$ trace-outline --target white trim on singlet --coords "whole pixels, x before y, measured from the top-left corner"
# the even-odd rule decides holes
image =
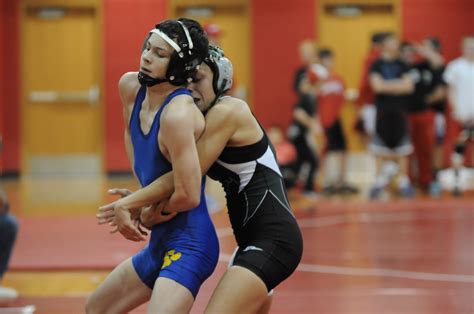
[[[280,183],[280,184],[282,191],[282,193],[284,196],[286,203],[287,206],[284,206],[290,213],[294,218],[295,216],[293,212],[292,213],[291,207],[289,203],[289,201],[285,192],[285,188],[283,184],[283,180],[281,178]]]
[[[292,214],[291,210],[278,198],[279,197],[272,192],[274,191],[269,190],[270,194],[274,196],[275,198],[294,218],[293,212]]]
[[[239,190],[238,192],[240,193],[250,181],[254,175],[257,164],[257,161],[252,161],[243,163],[233,164],[226,163],[218,159],[217,163],[230,170],[239,176],[240,180]]]
[[[217,163],[230,170],[239,176],[240,182],[239,189],[239,193],[245,188],[252,178],[255,172],[256,167],[257,163],[267,167],[271,169],[281,177],[282,175],[279,168],[274,154],[269,145],[266,151],[259,159],[247,162],[235,164],[226,163],[218,159]]]
[[[271,169],[275,172],[281,177],[283,177],[276,161],[276,158],[271,149],[268,145],[266,152],[259,158],[257,160],[258,163],[263,165]]]
[[[255,209],[249,209],[247,194],[244,191],[244,195],[246,202],[246,213],[243,222],[244,227],[251,218],[252,218],[260,207],[269,192],[294,218],[294,215],[290,208],[289,202],[285,195],[285,192],[282,181],[282,175],[278,166],[275,155],[268,145],[266,152],[256,160],[242,163],[230,164],[222,161],[218,159],[216,162],[227,169],[239,176],[239,189],[238,193],[242,192],[254,175],[257,164],[260,164],[273,171],[280,176],[280,185],[284,199],[283,201],[269,189],[267,189],[259,203]]]
[[[265,193],[257,206],[249,218],[248,214],[249,214],[248,202],[247,202],[246,211],[246,215],[243,222],[243,226],[245,226],[247,223],[255,214],[264,200],[269,191],[268,188],[265,192]],[[247,195],[244,191],[244,195],[247,201]]]
[[[280,181],[280,185],[284,196],[285,198],[286,204],[287,202],[288,207],[291,207],[289,201],[285,192],[284,182],[282,178]]]
[[[244,195],[246,200],[246,214],[243,222],[243,226],[245,226],[248,222],[256,213],[265,199],[267,195],[268,194],[272,195],[293,217],[295,217],[293,213],[289,207],[289,204],[284,204],[275,193],[269,189],[268,188],[257,206],[253,211],[249,218],[249,212],[248,201],[246,193],[244,191]],[[285,195],[284,192],[283,190],[283,195]]]

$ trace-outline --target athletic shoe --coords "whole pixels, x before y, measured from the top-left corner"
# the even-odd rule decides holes
[[[415,195],[415,190],[412,185],[409,184],[399,189],[399,193],[402,198],[413,198]]]
[[[17,298],[18,296],[18,292],[14,289],[2,286],[0,286],[0,300],[4,301],[9,300],[13,300]]]
[[[430,183],[428,190],[430,196],[434,198],[439,198],[441,195],[442,189],[441,185],[438,181],[434,181]]]
[[[358,188],[354,186],[353,186],[346,182],[341,182],[337,187],[337,192],[343,194],[355,194],[359,192]]]
[[[384,189],[382,187],[374,186],[370,188],[369,194],[369,198],[370,200],[374,200],[381,199]]]

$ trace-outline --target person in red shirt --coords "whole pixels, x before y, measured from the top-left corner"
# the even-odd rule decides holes
[[[334,57],[333,52],[329,49],[321,49],[319,52],[319,59],[320,63],[326,70],[328,74],[327,78],[323,80],[319,88],[318,99],[319,106],[318,111],[318,116],[326,137],[326,146],[324,150],[325,155],[331,153],[337,160],[339,167],[339,172],[337,178],[330,180],[327,170],[328,167],[323,167],[325,182],[323,192],[327,194],[340,193],[357,193],[358,189],[348,184],[346,178],[346,141],[340,118],[341,110],[345,101],[344,91],[345,89],[343,80],[339,75],[334,72]]]

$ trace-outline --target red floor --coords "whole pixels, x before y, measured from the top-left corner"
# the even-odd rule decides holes
[[[295,202],[298,219],[303,232],[305,249],[300,267],[291,277],[276,289],[271,313],[419,314],[449,314],[474,313],[474,197],[455,199],[378,202],[327,200],[316,202],[313,211],[298,210],[299,202]],[[220,236],[221,260],[215,273],[203,286],[193,309],[193,313],[202,313],[206,303],[221,274],[225,271],[226,263],[235,245],[224,212],[213,216]],[[85,297],[58,297],[22,297],[9,306],[18,306],[32,304],[36,306],[35,314],[70,313],[82,313]],[[23,250],[34,250],[38,248],[29,237],[30,246],[20,243],[18,255],[26,254]],[[143,306],[133,313],[144,313],[147,308]],[[74,259],[71,252],[61,258]],[[15,264],[20,269],[21,259],[17,258]],[[38,259],[45,267],[44,260]],[[54,258],[50,261],[58,263]],[[70,227],[72,233],[75,227]]]

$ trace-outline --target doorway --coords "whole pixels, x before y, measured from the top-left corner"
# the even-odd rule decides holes
[[[102,72],[100,61],[100,1],[45,1],[23,0],[21,8],[21,30],[22,50],[21,63],[22,91],[22,149],[23,153],[22,164],[23,173],[27,175],[38,174],[98,174],[102,172],[102,159],[101,148],[103,143],[102,120],[102,102],[100,91]]]

